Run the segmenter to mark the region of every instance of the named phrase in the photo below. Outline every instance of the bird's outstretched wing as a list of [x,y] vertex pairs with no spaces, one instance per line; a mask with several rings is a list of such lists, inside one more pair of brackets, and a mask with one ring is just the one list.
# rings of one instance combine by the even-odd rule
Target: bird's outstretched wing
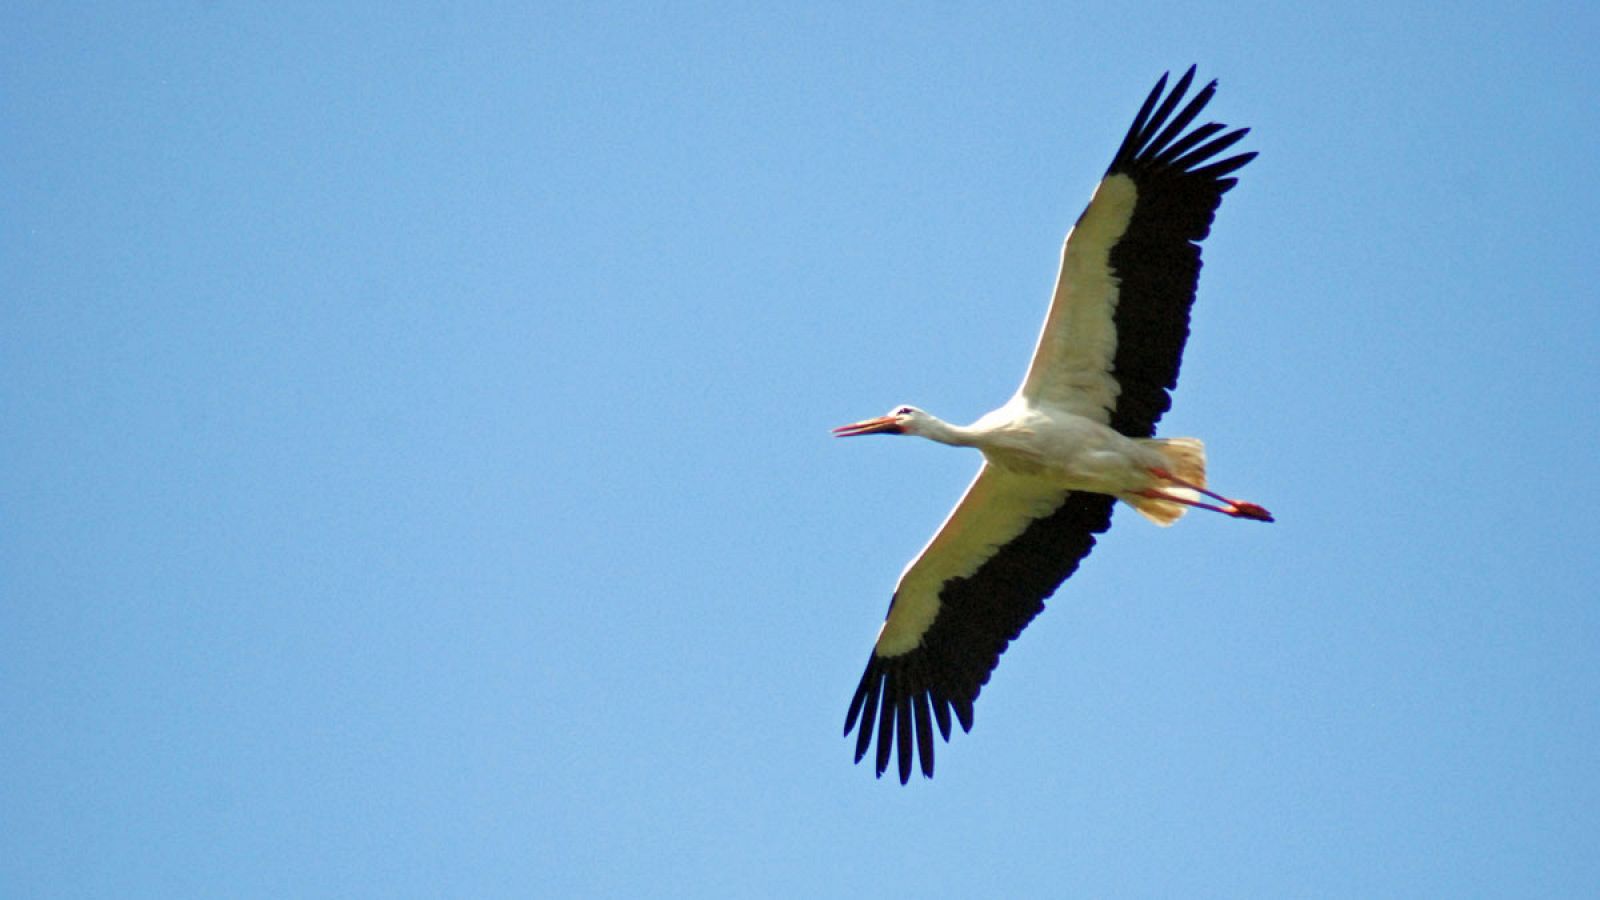
[[865,756],[877,731],[876,773],[881,776],[898,748],[898,770],[902,784],[910,778],[914,754],[925,776],[932,777],[934,759],[933,727],[948,741],[952,711],[964,730],[972,728],[973,704],[1006,647],[1043,608],[1044,600],[1074,571],[1110,523],[1112,496],[1064,491],[986,463],[936,535],[901,576],[885,622],[849,708],[844,733],[857,729],[856,762]]
[[1099,421],[1130,437],[1151,437],[1156,422],[1170,407],[1169,389],[1175,388],[1201,263],[1199,242],[1206,237],[1222,195],[1237,182],[1231,175],[1257,155],[1252,152],[1216,159],[1249,131],[1211,123],[1188,128],[1215,93],[1216,81],[1207,84],[1179,109],[1196,73],[1193,66],[1166,92],[1167,75],[1163,75],[1145,101],[1090,202],[1065,241],[1054,297],[1020,393],[1032,403],[1054,406]]

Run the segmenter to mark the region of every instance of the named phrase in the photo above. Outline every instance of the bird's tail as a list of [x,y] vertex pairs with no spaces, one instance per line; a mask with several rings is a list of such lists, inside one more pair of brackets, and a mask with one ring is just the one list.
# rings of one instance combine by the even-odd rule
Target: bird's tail
[[[1206,487],[1206,457],[1203,443],[1197,438],[1169,438],[1165,439],[1140,439],[1140,443],[1155,450],[1165,458],[1167,470],[1178,479],[1198,487]],[[1120,497],[1150,520],[1161,526],[1169,526],[1183,516],[1190,507],[1181,503],[1129,494]],[[1190,500],[1200,500],[1199,495],[1194,490],[1168,485],[1155,485],[1162,493]]]

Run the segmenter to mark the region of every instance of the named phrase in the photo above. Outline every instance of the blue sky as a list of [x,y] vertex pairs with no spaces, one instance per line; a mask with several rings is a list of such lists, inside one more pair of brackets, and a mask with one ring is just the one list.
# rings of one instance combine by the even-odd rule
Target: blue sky
[[[36,897],[661,896],[1572,896],[1600,891],[1600,573],[1594,517],[1600,364],[1598,14],[1572,5],[1196,4],[673,6],[216,4],[10,4],[0,15],[0,848],[0,895]],[[895,578],[971,478],[973,454],[913,441],[833,442],[827,428],[907,402],[967,422],[1010,395],[1043,315],[1059,245],[1155,77],[1193,62],[1222,85],[1209,115],[1254,129],[1245,146],[1261,153],[1223,205],[1207,254],[1183,378],[1162,433],[1206,438],[1214,484],[1272,508],[1273,527],[1199,515],[1161,531],[1127,511],[1000,664],[969,733],[940,748],[938,778],[902,787],[853,764],[839,727]]]

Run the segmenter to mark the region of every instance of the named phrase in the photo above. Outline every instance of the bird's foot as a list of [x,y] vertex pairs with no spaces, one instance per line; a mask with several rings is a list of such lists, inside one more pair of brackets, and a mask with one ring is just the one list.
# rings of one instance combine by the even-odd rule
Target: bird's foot
[[1266,522],[1275,522],[1274,517],[1264,508],[1257,504],[1246,501],[1232,500],[1224,511],[1229,515],[1238,518],[1243,518]]

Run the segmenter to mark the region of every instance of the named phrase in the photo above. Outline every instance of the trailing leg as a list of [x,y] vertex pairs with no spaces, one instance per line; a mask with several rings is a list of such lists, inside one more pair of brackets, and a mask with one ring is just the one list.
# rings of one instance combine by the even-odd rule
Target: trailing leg
[[1229,498],[1208,489],[1202,484],[1197,484],[1175,475],[1163,468],[1157,467],[1149,470],[1152,476],[1180,488],[1195,492],[1219,501],[1224,506],[1217,506],[1179,495],[1154,489],[1140,492],[1141,496],[1170,503],[1177,503],[1218,512],[1234,517],[1270,522],[1275,520],[1264,507],[1251,502]]

